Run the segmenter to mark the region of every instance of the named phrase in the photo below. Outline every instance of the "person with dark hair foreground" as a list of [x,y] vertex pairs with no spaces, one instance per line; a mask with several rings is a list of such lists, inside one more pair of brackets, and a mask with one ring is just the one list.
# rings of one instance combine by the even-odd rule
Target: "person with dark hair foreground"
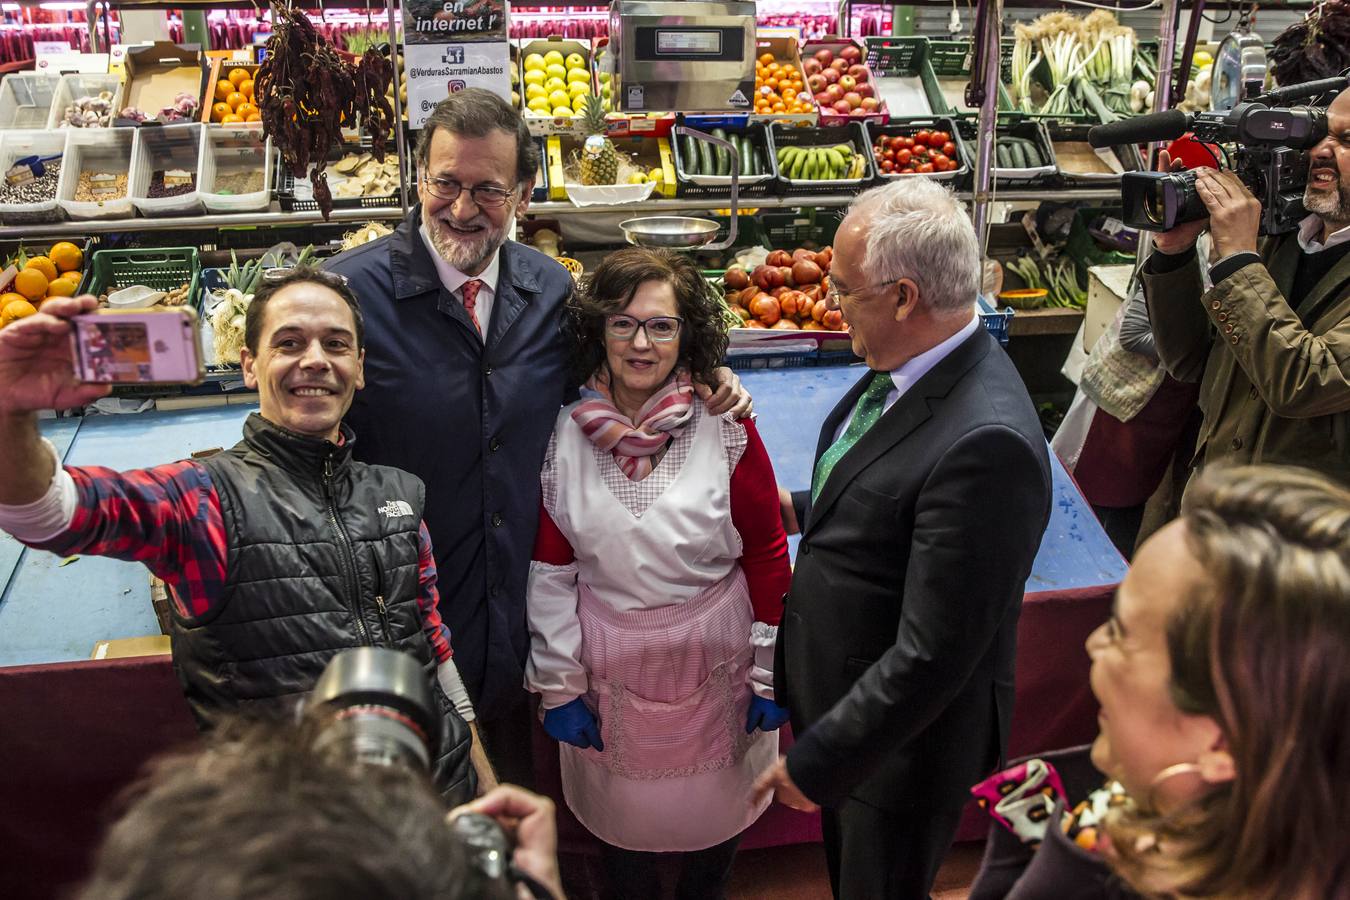
[[[309,730],[257,726],[223,729],[202,752],[163,757],[121,798],[125,810],[110,829],[96,859],[94,871],[77,896],[82,900],[179,900],[183,898],[298,900],[512,900],[514,891],[480,872],[469,849],[447,824],[447,811],[423,775],[407,767],[358,764],[331,743],[326,751],[316,748]],[[560,898],[553,802],[511,786],[502,786],[449,816],[475,811],[496,819],[514,840],[514,865]]]
[[[174,663],[190,707],[203,728],[223,710],[278,717],[313,686],[328,660],[344,648],[368,645],[392,646],[418,658],[444,712],[445,727],[432,770],[449,801],[462,802],[475,794],[469,761],[473,710],[453,662],[450,641],[438,614],[435,562],[422,514],[425,490],[418,478],[396,469],[353,461],[355,435],[341,420],[364,379],[363,324],[357,303],[341,277],[302,267],[273,275],[258,292],[246,318],[247,344],[241,356],[245,384],[259,392],[260,411],[247,418],[242,443],[214,456],[126,472],[94,467],[62,467],[53,447],[38,435],[36,410],[80,406],[108,393],[109,388],[75,381],[69,319],[97,307],[95,297],[51,300],[40,313],[0,331],[0,456],[12,462],[0,470],[0,527],[29,546],[64,555],[102,555],[142,563],[169,585]],[[480,749],[473,756],[485,782],[493,776]]]
[[[363,437],[355,457],[366,462],[397,467],[422,478],[427,488],[426,518],[446,592],[440,612],[456,638],[457,661],[492,758],[507,781],[532,785],[531,714],[522,684],[529,639],[525,623],[525,587],[539,504],[538,474],[554,417],[576,390],[567,377],[567,347],[561,333],[564,308],[575,282],[559,263],[507,237],[529,204],[540,155],[518,110],[489,90],[471,88],[453,93],[436,107],[420,132],[415,152],[419,203],[392,234],[334,258],[324,266],[349,278],[368,324],[368,386],[355,400],[346,421]],[[715,393],[701,382],[695,385],[714,412],[749,413],[749,402],[730,370],[717,369]]]
[[974,790],[997,820],[971,900],[1156,896],[1258,900],[1345,900],[1350,892],[1350,621],[1350,490],[1312,472],[1289,467],[1207,468],[1189,488],[1180,517],[1143,543],[1117,595],[1113,617],[1088,638],[1092,689],[1101,704],[1100,733],[1089,751],[1092,765],[1111,780],[1086,798],[1072,785],[1092,778],[1081,759],[1033,760],[996,776]]
[[541,473],[542,504],[526,602],[532,644],[526,672],[530,689],[541,695],[545,730],[559,742],[564,796],[581,823],[604,842],[603,861],[616,896],[638,900],[660,896],[655,856],[660,852],[682,853],[678,898],[709,900],[721,897],[741,833],[769,804],[750,802],[752,778],[777,756],[776,733],[788,716],[773,700],[772,658],[789,568],[772,467],[752,421],[714,415],[694,394],[691,380],[707,377],[721,359],[728,341],[720,303],[690,257],[632,248],[608,255],[570,308],[569,331],[575,375],[587,378],[582,399],[559,412]]

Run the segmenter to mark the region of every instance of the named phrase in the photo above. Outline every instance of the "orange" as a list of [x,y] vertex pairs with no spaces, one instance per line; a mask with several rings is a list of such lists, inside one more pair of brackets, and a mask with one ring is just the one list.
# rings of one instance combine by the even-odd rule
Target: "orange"
[[254,96],[254,81],[251,79],[243,79],[238,86],[238,90],[252,100]]
[[764,53],[759,58],[758,62],[762,65],[767,66],[776,61],[772,53]]
[[57,268],[51,259],[45,256],[34,256],[29,259],[25,266],[26,269],[35,269],[41,272],[49,281],[57,277]]
[[47,296],[48,280],[39,269],[27,268],[18,273],[13,282],[13,289],[31,301],[39,300]]
[[231,113],[223,117],[220,124],[236,124],[243,123],[245,120],[239,115]]
[[228,75],[228,79],[235,88],[237,90],[240,83],[246,80],[250,80],[250,75],[246,68],[242,67],[232,68]]
[[53,280],[49,283],[48,288],[47,297],[70,297],[74,296],[78,288],[78,283],[62,277]]
[[215,89],[215,99],[219,101],[224,101],[229,94],[234,91],[234,86],[230,81],[222,79],[217,82]]
[[245,102],[235,110],[235,114],[246,120],[251,114],[259,112],[259,108],[250,102]]
[[63,241],[52,245],[48,252],[49,258],[53,261],[60,272],[67,273],[75,272],[81,268],[83,260],[82,250],[73,242]]
[[223,121],[224,116],[231,114],[233,111],[229,104],[224,102],[218,102],[212,106],[212,118],[217,122]]
[[230,107],[232,112],[236,112],[241,105],[247,102],[247,98],[241,93],[235,91],[228,96],[225,101]]
[[0,326],[7,325],[16,320],[36,314],[37,310],[33,304],[24,298],[7,303],[0,312]]
[[14,301],[22,301],[27,302],[27,299],[21,294],[11,291],[7,291],[0,295],[0,310],[2,310]]
[[260,112],[253,112],[246,117],[245,121],[248,123],[261,122],[262,118]]

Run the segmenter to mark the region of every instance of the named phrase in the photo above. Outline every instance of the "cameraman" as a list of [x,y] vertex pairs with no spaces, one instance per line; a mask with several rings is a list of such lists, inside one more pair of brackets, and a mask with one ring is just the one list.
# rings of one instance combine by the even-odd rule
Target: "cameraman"
[[[95,861],[93,872],[78,895],[81,900],[177,900],[183,898],[298,900],[511,900],[521,890],[485,865],[461,831],[447,824],[446,810],[422,773],[402,765],[371,765],[357,762],[346,747],[316,743],[310,730],[257,724],[241,727],[229,723],[216,732],[202,751],[163,757],[122,799],[124,810],[110,828]],[[512,786],[502,786],[450,814],[451,821],[469,811],[491,817],[511,837],[513,866],[558,898],[563,897],[558,870],[553,802]]]
[[493,783],[491,769],[465,723],[475,717],[451,656],[449,640],[438,615],[434,558],[422,515],[424,492],[420,479],[399,470],[351,460],[355,436],[341,421],[363,379],[363,324],[356,299],[340,276],[300,267],[264,281],[247,312],[242,366],[245,384],[259,391],[260,412],[249,416],[241,443],[215,456],[122,473],[99,467],[62,467],[51,444],[39,438],[35,410],[81,406],[108,393],[108,387],[75,381],[69,319],[97,307],[94,297],[48,300],[39,313],[0,330],[0,527],[25,544],[60,554],[100,555],[143,563],[169,585],[173,660],[190,707],[204,728],[222,711],[235,710],[265,717],[284,714],[294,700],[310,690],[329,659],[345,648],[376,644],[410,652],[423,666],[445,721],[433,768],[436,783],[451,804],[474,796],[469,756],[486,787]]
[[[1144,266],[1143,284],[1159,356],[1167,370],[1181,381],[1202,381],[1199,401],[1204,417],[1195,457],[1201,466],[1217,462],[1302,464],[1350,484],[1350,265],[1350,93],[1343,92],[1328,108],[1328,135],[1312,150],[1304,203],[1309,212],[1297,232],[1258,240],[1261,205],[1233,172],[1202,169],[1194,184],[1211,217],[1154,235],[1155,252]],[[1195,241],[1207,227],[1213,240],[1209,271],[1213,287],[1205,291]],[[1159,161],[1164,172],[1175,168],[1165,151]]]

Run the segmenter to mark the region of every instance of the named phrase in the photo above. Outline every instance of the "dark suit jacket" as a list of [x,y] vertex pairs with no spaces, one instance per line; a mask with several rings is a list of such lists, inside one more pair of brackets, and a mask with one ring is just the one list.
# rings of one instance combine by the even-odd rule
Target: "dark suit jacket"
[[[788,773],[810,799],[834,807],[849,797],[892,812],[948,809],[1003,757],[1012,714],[1016,627],[1025,585],[1051,510],[1051,476],[1047,446],[1033,405],[1012,362],[982,327],[912,386],[837,464],[807,516],[778,641],[778,697],[791,711],[797,742],[788,754]],[[837,404],[821,430],[817,460],[864,390],[865,377]]]

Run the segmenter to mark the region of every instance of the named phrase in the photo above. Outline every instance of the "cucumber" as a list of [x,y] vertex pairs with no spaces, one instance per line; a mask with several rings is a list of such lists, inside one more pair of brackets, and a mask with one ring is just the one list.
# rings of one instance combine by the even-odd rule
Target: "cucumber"
[[682,153],[687,174],[692,175],[697,175],[702,174],[699,164],[699,155],[697,147],[697,142],[690,134],[683,137]]
[[760,149],[756,148],[753,155],[755,175],[762,175],[767,174],[767,168],[765,163],[765,159]]
[[1001,140],[996,144],[996,157],[997,167],[1002,168],[1010,168],[1011,166],[1009,159],[1010,155],[1009,145],[1005,142]]
[[737,138],[739,142],[739,171],[742,176],[752,176],[755,174],[754,169],[754,148],[752,142],[747,138],[738,135]]
[[[719,145],[714,145],[717,167],[716,173],[720,176],[726,176],[730,175],[730,152]],[[713,136],[722,140],[728,140],[728,136],[725,130],[720,128],[715,128],[711,133]]]
[[698,140],[698,145],[700,156],[700,164],[701,174],[706,175],[712,175],[716,174],[716,166],[714,160],[712,149],[713,145],[706,141]]

